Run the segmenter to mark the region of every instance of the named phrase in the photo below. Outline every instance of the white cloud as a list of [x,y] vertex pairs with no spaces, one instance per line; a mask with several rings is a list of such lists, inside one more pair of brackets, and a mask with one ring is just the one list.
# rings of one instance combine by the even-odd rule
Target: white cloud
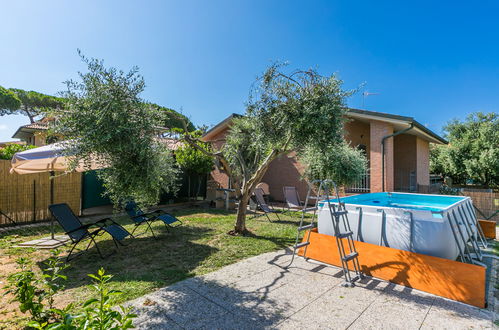
[[8,126],[4,124],[0,124],[0,131],[5,130],[9,129],[8,128]]

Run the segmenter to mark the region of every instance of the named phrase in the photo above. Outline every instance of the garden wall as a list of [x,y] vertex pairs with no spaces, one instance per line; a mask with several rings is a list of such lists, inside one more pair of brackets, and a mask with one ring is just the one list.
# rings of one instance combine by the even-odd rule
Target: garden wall
[[[50,204],[50,182],[49,173],[29,174],[21,175],[14,173],[10,173],[10,160],[0,160],[0,226],[13,223],[6,216],[18,223],[41,221],[48,219],[49,217],[48,205]],[[82,177],[81,173],[69,173],[71,174],[61,175],[53,179],[54,195],[54,203],[67,203],[76,214],[80,214],[81,208],[81,199]]]
[[469,196],[472,200],[474,205],[477,210],[477,215],[479,219],[494,221],[497,223],[499,220],[499,192],[492,189],[483,189],[461,188],[461,194],[465,196]]

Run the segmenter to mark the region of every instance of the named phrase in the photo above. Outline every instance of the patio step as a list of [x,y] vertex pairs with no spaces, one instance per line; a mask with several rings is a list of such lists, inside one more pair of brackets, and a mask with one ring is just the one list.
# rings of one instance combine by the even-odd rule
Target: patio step
[[317,227],[317,224],[316,223],[312,223],[312,224],[307,225],[299,227],[298,226],[298,231],[308,230],[313,229]]

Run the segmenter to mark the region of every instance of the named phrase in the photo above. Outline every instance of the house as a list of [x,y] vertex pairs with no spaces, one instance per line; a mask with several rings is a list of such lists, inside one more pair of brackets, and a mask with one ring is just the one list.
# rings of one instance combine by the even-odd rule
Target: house
[[[394,191],[416,192],[427,193],[430,187],[429,158],[429,143],[446,144],[447,141],[418,122],[414,118],[372,111],[353,109],[349,109],[347,116],[349,120],[345,123],[344,132],[345,139],[354,147],[364,150],[368,160],[369,168],[363,179],[357,184],[351,187],[344,187],[347,193]],[[305,197],[308,187],[307,183],[301,179],[304,168],[297,160],[293,152],[274,160],[270,166],[262,181],[270,185],[270,196],[275,200],[283,201],[282,186],[297,186],[300,196]],[[203,137],[204,141],[211,142],[214,148],[220,148],[223,144],[233,118],[239,115],[233,114],[206,132]],[[229,184],[228,176],[217,168],[211,174],[208,186],[212,188],[227,188]]]
[[49,123],[52,119],[46,118],[41,119],[41,120],[25,125],[19,127],[12,137],[12,138],[16,138],[26,142],[26,144],[35,146],[39,147],[48,144],[47,141]]

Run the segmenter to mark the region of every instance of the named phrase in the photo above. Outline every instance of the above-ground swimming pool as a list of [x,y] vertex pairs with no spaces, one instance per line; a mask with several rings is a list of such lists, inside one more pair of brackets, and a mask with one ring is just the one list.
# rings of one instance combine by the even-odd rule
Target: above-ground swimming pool
[[[402,193],[370,193],[341,198],[341,202],[345,203],[348,221],[352,231],[354,240],[454,260],[460,255],[464,254],[467,243],[473,236],[477,236],[476,222],[470,198],[458,196],[430,195]],[[318,232],[323,234],[334,235],[333,224],[327,201],[321,201],[318,218]],[[330,200],[331,205],[337,205],[336,199]],[[340,230],[344,231],[343,225],[340,225]]]

